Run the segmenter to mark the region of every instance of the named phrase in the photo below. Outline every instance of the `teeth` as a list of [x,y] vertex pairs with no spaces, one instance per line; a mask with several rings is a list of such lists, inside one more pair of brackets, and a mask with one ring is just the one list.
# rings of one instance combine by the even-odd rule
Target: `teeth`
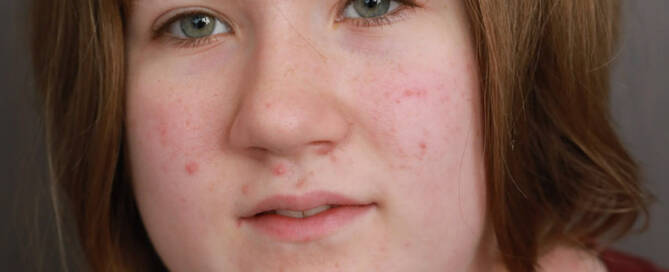
[[303,213],[302,211],[284,210],[276,210],[276,214],[289,217],[298,218],[304,218]]
[[276,210],[275,213],[279,215],[295,218],[303,218],[312,216],[320,213],[330,209],[333,206],[327,205],[322,205],[309,210],[304,211],[284,210]]
[[331,208],[331,206],[329,205],[323,205],[318,207],[317,207],[303,212],[304,216],[305,217],[309,217],[317,214],[327,210]]

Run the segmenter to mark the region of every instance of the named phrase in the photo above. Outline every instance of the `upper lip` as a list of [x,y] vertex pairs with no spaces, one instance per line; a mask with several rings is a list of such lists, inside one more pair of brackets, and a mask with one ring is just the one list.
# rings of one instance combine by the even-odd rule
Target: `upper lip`
[[323,205],[350,206],[363,206],[373,204],[370,202],[364,202],[336,193],[324,191],[316,191],[300,195],[274,195],[262,200],[247,213],[242,217],[248,218],[264,212],[275,210],[285,210],[302,211],[312,209]]

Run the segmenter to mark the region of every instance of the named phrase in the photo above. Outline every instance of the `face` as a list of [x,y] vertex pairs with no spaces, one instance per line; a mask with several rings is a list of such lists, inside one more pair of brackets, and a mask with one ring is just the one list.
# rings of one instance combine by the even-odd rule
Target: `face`
[[171,271],[475,271],[488,262],[483,251],[486,221],[478,76],[467,16],[461,0],[388,1],[302,0],[278,1],[256,0],[135,0],[127,27],[128,69],[126,131],[134,192],[141,216],[155,249]]

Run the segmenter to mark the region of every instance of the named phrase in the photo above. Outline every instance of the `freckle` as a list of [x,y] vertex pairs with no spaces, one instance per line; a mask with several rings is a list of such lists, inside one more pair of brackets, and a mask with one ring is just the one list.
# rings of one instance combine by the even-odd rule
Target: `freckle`
[[280,176],[286,173],[286,169],[284,165],[280,164],[273,168],[273,174],[277,176]]
[[198,170],[199,167],[197,163],[195,162],[190,162],[186,164],[185,168],[186,172],[190,175],[194,175]]
[[243,195],[248,195],[249,193],[249,185],[245,185],[243,186],[242,187],[242,191]]
[[304,187],[304,186],[306,182],[306,177],[305,179],[304,177],[299,179],[295,186],[298,189]]
[[406,97],[411,97],[413,96],[418,97],[422,97],[426,95],[426,91],[424,90],[417,90],[419,91],[413,90],[405,90],[404,95]]
[[408,241],[404,243],[403,246],[405,248],[409,248],[411,246],[411,242],[408,242]]
[[330,161],[334,163],[335,163],[339,160],[338,159],[334,154],[330,156]]

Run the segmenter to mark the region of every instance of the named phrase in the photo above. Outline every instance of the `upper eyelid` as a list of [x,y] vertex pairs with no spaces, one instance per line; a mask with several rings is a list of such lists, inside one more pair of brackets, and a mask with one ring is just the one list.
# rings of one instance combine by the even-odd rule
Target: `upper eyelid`
[[[418,0],[392,0],[397,2],[399,6],[396,10],[382,16],[371,18],[348,18],[355,20],[372,20],[375,18],[379,18],[389,16],[391,16],[398,11],[402,11],[408,8],[422,7]],[[339,3],[336,8],[337,12],[335,15],[335,21],[344,21],[343,15],[346,8],[351,5],[354,0],[344,0]]]
[[172,23],[186,15],[193,14],[204,14],[215,17],[215,18],[223,23],[228,24],[232,29],[232,25],[228,19],[220,13],[209,8],[201,7],[195,6],[197,7],[174,8],[167,11],[158,16],[158,17],[153,24],[152,29],[152,33],[158,34],[162,31]]

